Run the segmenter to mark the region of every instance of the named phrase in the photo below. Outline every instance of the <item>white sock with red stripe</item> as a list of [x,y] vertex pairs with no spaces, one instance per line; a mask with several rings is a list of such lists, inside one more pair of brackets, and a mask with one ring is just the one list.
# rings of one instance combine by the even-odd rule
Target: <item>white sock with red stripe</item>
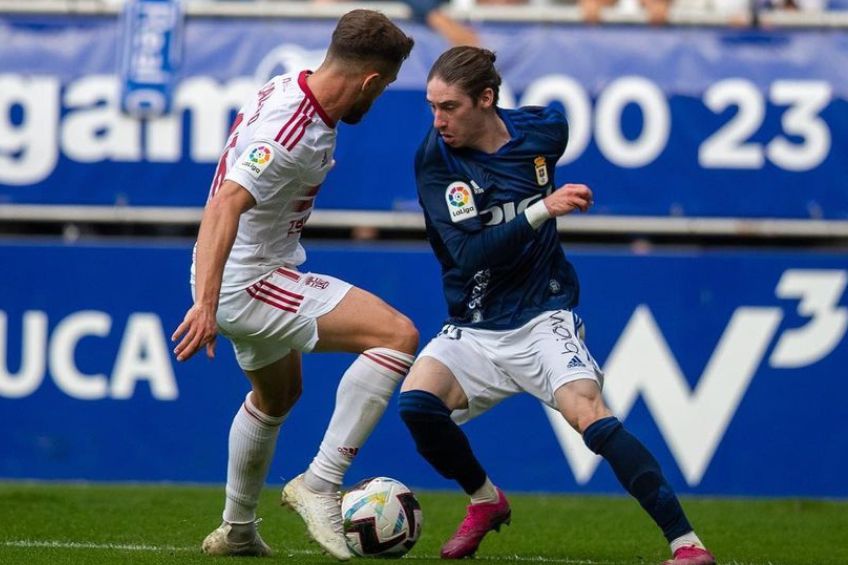
[[338,489],[349,466],[379,420],[399,383],[407,373],[414,360],[414,356],[387,348],[373,348],[362,353],[344,374],[338,387],[334,412],[318,452],[304,476],[307,487],[317,492],[326,492]]
[[251,397],[252,393],[248,393],[243,404],[235,416],[230,430],[225,509],[222,518],[229,523],[245,523],[255,521],[259,497],[265,482],[275,448],[280,426],[286,416],[273,417],[259,411],[252,402]]

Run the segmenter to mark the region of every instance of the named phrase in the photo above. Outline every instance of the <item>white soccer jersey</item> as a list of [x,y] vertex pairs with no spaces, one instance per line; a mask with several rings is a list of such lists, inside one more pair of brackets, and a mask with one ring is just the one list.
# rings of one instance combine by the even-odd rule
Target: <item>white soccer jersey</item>
[[[225,179],[233,180],[249,191],[256,201],[256,205],[241,216],[234,244],[224,269],[222,291],[235,291],[245,288],[277,267],[284,266],[294,267],[304,263],[306,255],[300,243],[301,232],[310,214],[319,188],[333,164],[333,156],[336,140],[335,124],[325,113],[309,89],[306,81],[309,71],[273,77],[237,115],[211,185],[209,199],[214,196]],[[192,283],[196,271],[192,264]]]

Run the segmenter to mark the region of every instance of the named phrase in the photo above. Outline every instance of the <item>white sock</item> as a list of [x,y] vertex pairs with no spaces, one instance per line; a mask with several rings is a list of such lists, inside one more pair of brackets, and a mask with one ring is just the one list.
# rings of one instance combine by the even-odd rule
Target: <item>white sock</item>
[[304,479],[308,487],[317,492],[328,492],[338,489],[349,466],[379,420],[399,383],[407,373],[414,360],[414,356],[387,348],[373,348],[362,353],[343,375],[338,387],[334,412],[318,452],[307,470]]
[[494,503],[498,502],[499,498],[497,490],[495,486],[487,476],[483,485],[471,495],[471,504],[488,503]]
[[705,549],[705,547],[694,531],[692,531],[677,538],[670,543],[670,546],[672,554],[682,547],[689,546],[695,546],[702,549]]
[[230,430],[225,508],[223,514],[223,520],[232,523],[246,523],[255,521],[259,497],[265,482],[275,448],[280,426],[286,416],[273,417],[260,412],[251,401],[251,393],[248,393],[243,404],[235,416]]

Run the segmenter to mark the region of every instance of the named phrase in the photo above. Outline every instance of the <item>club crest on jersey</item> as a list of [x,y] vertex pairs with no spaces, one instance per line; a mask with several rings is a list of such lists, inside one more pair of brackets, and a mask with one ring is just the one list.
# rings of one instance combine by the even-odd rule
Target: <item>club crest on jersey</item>
[[539,186],[544,186],[548,184],[549,180],[545,158],[540,155],[535,158],[534,161],[536,177],[537,182]]
[[270,145],[266,143],[253,143],[242,154],[238,161],[236,166],[256,179],[258,179],[267,166],[273,161],[274,153]]
[[450,184],[447,188],[445,196],[452,222],[455,223],[469,218],[476,217],[478,213],[472,195],[471,189],[469,185],[461,181],[457,181]]

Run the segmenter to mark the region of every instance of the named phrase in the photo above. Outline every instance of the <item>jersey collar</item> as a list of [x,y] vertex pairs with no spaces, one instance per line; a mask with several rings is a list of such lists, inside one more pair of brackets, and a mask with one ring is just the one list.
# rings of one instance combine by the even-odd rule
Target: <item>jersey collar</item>
[[333,128],[336,126],[335,121],[330,118],[318,102],[313,93],[309,87],[306,79],[313,71],[305,70],[298,75],[298,84],[305,95],[315,107],[317,113],[328,127]]

